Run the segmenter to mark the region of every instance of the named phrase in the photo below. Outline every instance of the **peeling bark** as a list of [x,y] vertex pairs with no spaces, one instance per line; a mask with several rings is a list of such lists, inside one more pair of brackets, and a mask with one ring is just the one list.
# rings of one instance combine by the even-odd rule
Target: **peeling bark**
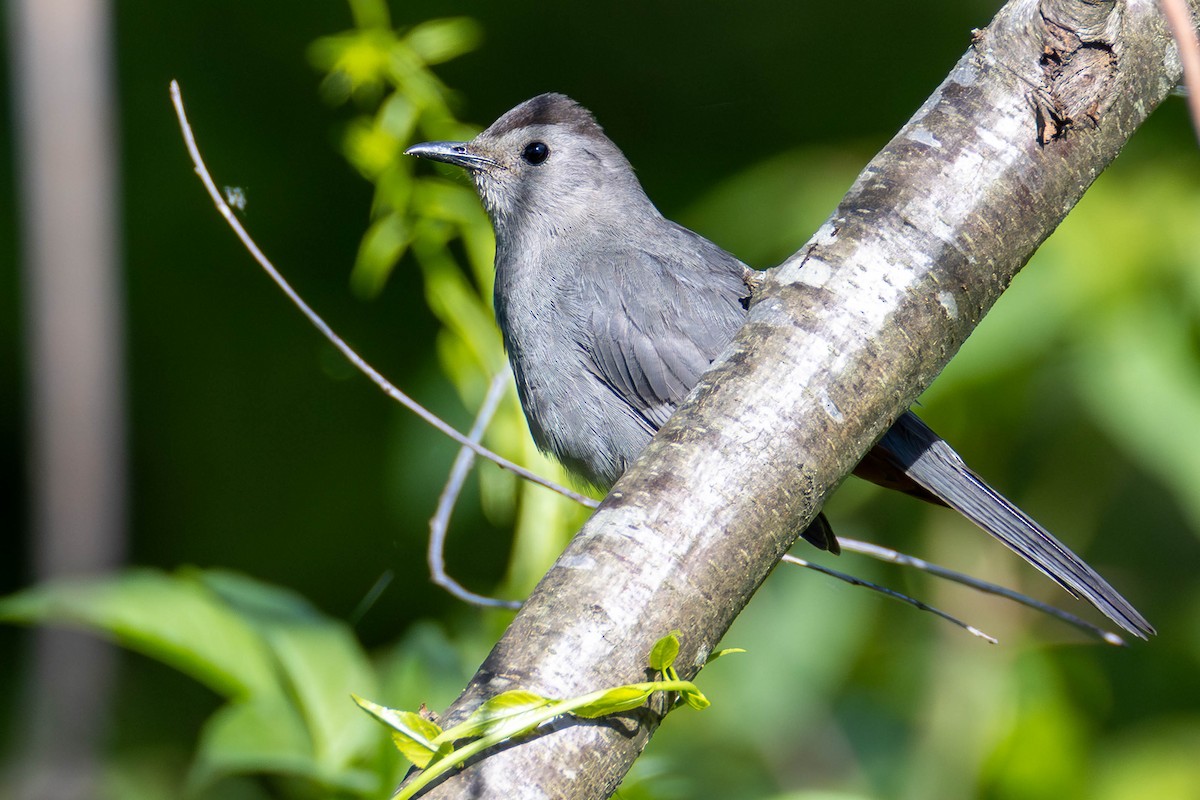
[[[1012,0],[981,33],[950,75],[861,175],[832,216],[803,248],[769,275],[742,331],[554,565],[446,717],[452,725],[486,698],[515,687],[562,698],[643,678],[652,642],[674,628],[681,631],[680,675],[691,677],[771,570],[831,492],[874,442],[932,381],[1016,274],[1146,117],[1181,78],[1177,54],[1153,1]],[[660,721],[651,711],[606,723],[569,723],[486,756],[426,792],[430,798],[602,798],[610,796]]]

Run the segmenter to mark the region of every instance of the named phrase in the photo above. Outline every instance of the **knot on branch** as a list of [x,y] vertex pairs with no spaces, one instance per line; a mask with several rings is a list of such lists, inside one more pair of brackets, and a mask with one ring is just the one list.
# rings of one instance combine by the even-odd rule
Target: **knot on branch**
[[[1112,2],[1090,2],[1071,9],[1087,13],[1054,13],[1054,19],[1046,8],[1042,12],[1042,52],[1039,59],[1041,82],[1033,97],[1038,143],[1043,147],[1066,136],[1071,129],[1080,126],[1096,128],[1108,104],[1117,71],[1117,55],[1114,45],[1119,18],[1116,4]],[[1056,4],[1055,12],[1062,11],[1077,4]]]

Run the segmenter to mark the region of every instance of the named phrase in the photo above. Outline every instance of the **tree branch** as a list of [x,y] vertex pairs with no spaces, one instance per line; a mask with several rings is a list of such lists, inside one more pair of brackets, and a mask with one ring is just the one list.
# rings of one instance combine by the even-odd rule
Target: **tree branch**
[[[680,677],[690,678],[798,534],[867,449],[931,382],[1018,271],[1181,76],[1177,54],[1154,1],[1012,0],[975,40],[950,75],[861,175],[833,215],[804,247],[770,275],[742,331],[550,570],[446,717],[452,725],[486,698],[515,687],[558,698],[641,679],[654,640],[673,629],[681,631]],[[659,722],[649,713],[604,724],[569,724],[487,755],[427,792],[426,797],[603,798],[611,795]]]

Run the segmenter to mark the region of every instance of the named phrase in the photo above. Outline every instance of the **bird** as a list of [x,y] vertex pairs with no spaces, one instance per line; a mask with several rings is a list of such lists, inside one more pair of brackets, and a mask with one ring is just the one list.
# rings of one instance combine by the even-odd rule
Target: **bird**
[[[407,155],[457,166],[468,172],[496,234],[494,309],[529,429],[537,446],[557,459],[575,476],[604,490],[611,487],[675,410],[747,318],[751,296],[763,275],[704,237],[664,217],[645,193],[629,161],[586,108],[563,94],[547,92],[515,106],[471,140],[426,142],[407,148]],[[950,446],[911,411],[902,414],[853,471],[857,476],[959,512],[1075,596],[1084,598],[1120,627],[1143,640],[1156,632],[1149,622],[1089,565],[976,474]],[[837,553],[839,546],[827,519],[820,513],[803,536],[815,546]]]

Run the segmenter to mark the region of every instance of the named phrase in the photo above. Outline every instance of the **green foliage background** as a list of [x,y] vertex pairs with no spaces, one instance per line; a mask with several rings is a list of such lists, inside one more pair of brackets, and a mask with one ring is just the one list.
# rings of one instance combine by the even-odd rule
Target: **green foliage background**
[[[473,296],[489,282],[486,227],[464,181],[391,159],[405,123],[421,138],[458,135],[457,119],[481,125],[537,91],[564,90],[593,109],[667,215],[703,233],[760,268],[780,262],[822,222],[863,164],[923,100],[998,6],[977,2],[934,2],[922,8],[869,0],[848,16],[838,4],[569,4],[426,2],[392,6],[393,25],[471,14],[478,28],[427,28],[422,52],[450,93],[411,71],[415,99],[370,118],[386,87],[322,81],[318,70],[346,51],[327,38],[354,25],[346,5],[269,2],[117,4],[133,465],[131,563],[164,570],[126,575],[114,606],[89,595],[9,601],[3,612],[16,619],[52,614],[106,627],[144,655],[125,656],[107,743],[106,797],[176,797],[189,775],[203,797],[370,796],[404,770],[398,755],[348,700],[350,690],[396,707],[445,706],[503,628],[505,614],[467,609],[427,583],[425,525],[455,450],[352,373],[265,281],[220,223],[190,172],[166,97],[167,80],[178,77],[217,181],[247,189],[246,224],[304,295],[386,375],[463,428],[500,351]],[[1180,101],[1166,103],[1044,247],[923,400],[922,414],[995,484],[1089,559],[1158,625],[1160,638],[1122,651],[1083,643],[1073,632],[1008,605],[844,555],[835,566],[909,591],[958,613],[1003,640],[991,648],[927,616],[812,574],[781,570],[768,581],[725,642],[749,650],[700,676],[711,709],[669,718],[620,795],[627,798],[1166,798],[1200,796],[1200,490],[1200,165]],[[470,588],[520,597],[558,545],[572,511],[486,467],[458,508],[449,569]],[[1061,603],[1069,600],[955,516],[848,482],[827,509],[839,533],[892,545]],[[22,376],[14,214],[0,215],[0,407],[0,527],[8,532],[0,592],[28,585],[21,398]],[[0,627],[0,696],[7,751],[16,751],[26,727],[19,695],[23,630]],[[254,755],[295,780],[220,779],[237,753]],[[512,402],[491,443],[529,456]],[[12,158],[0,160],[0,202],[13,206]],[[358,606],[384,574],[395,576],[365,613]],[[3,104],[0,147],[10,150],[10,111]],[[363,44],[354,63],[369,73],[373,49]],[[358,0],[358,21],[370,23],[377,8]],[[392,42],[381,27],[366,44]]]

